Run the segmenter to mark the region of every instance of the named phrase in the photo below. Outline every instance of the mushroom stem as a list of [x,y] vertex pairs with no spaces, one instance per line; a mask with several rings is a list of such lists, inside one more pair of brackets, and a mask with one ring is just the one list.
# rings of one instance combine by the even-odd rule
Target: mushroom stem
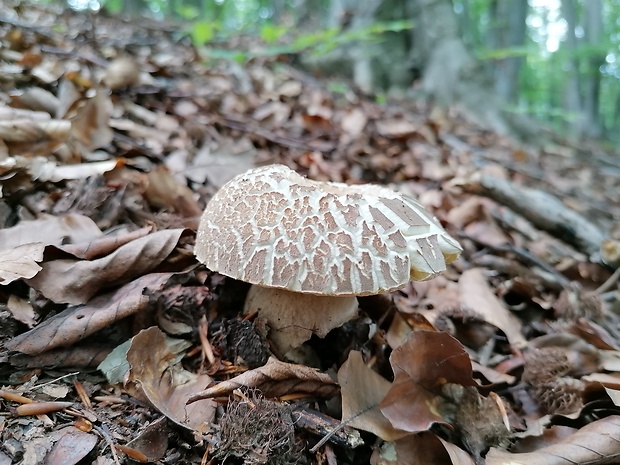
[[279,353],[285,354],[291,350],[300,346],[314,334],[324,338],[329,331],[340,326],[356,316],[358,309],[358,304],[355,296],[325,296],[287,291],[282,289],[265,287],[254,285],[250,288],[244,307],[244,314],[256,313],[266,320],[270,328],[269,339]]

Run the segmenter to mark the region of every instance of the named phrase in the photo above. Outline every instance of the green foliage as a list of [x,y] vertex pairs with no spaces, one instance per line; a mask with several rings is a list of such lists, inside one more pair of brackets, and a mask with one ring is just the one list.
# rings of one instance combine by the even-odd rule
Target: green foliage
[[197,21],[193,23],[189,31],[193,44],[197,46],[203,45],[210,42],[213,38],[218,27],[218,24],[212,21],[202,20],[204,21]]
[[123,8],[123,1],[125,0],[105,0],[103,3],[104,6],[110,13],[117,14],[121,12]]
[[[261,50],[229,52],[210,47],[206,49],[207,55],[212,58],[228,58],[233,53],[237,61],[243,55],[247,60],[258,56],[273,56],[283,54],[306,53],[316,56],[322,56],[341,46],[355,42],[376,42],[382,40],[382,35],[391,32],[397,32],[413,28],[411,21],[401,21],[378,22],[367,27],[353,30],[342,30],[338,28],[329,28],[314,32],[295,35],[291,33],[291,29],[284,26],[278,26],[266,24],[260,30],[261,37],[266,44]],[[192,38],[196,46],[204,45],[207,41],[197,41],[193,33]],[[213,30],[219,30],[216,26]],[[213,38],[212,34],[209,39]]]
[[530,47],[525,46],[523,47],[514,47],[499,49],[487,50],[489,49],[482,49],[475,52],[476,58],[480,60],[500,60],[513,57],[525,57],[529,55],[532,51]]
[[263,40],[268,44],[274,44],[282,38],[290,28],[280,25],[276,25],[269,23],[262,25],[260,31],[260,35]]

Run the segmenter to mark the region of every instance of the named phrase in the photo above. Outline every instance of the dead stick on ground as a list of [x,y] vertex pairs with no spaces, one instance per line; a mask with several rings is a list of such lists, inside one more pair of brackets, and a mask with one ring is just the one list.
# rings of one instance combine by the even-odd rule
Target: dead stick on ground
[[310,451],[315,452],[328,441],[340,446],[352,449],[364,444],[364,443],[358,431],[348,426],[346,422],[341,422],[318,412],[301,407],[294,410],[295,418],[295,426],[303,429],[323,438]]
[[605,236],[593,222],[568,207],[558,198],[548,193],[542,191],[520,186],[509,181],[478,173],[465,180],[455,181],[455,185],[459,186],[468,192],[488,197],[520,214],[539,228],[552,234],[590,256],[598,254]]

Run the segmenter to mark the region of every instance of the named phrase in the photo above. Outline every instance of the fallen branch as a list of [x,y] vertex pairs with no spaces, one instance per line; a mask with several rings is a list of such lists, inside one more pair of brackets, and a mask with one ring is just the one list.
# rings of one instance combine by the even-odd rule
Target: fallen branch
[[560,199],[546,192],[517,185],[509,181],[483,174],[476,174],[465,181],[456,183],[468,192],[488,197],[520,214],[530,221],[537,227],[544,230],[592,257],[599,254],[601,245],[605,238],[604,233],[588,219],[577,212],[565,206]]

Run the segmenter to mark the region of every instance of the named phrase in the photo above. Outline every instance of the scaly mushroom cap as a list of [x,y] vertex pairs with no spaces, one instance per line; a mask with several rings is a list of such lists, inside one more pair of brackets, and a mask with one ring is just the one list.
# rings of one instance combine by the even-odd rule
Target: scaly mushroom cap
[[195,250],[197,258],[209,268],[236,279],[254,284],[305,293],[329,295],[372,295],[401,288],[411,280],[429,279],[446,270],[446,264],[456,259],[462,250],[458,243],[447,234],[436,219],[412,198],[378,185],[352,185],[308,180],[284,165],[271,165],[250,170],[225,184],[210,201],[201,219]]

